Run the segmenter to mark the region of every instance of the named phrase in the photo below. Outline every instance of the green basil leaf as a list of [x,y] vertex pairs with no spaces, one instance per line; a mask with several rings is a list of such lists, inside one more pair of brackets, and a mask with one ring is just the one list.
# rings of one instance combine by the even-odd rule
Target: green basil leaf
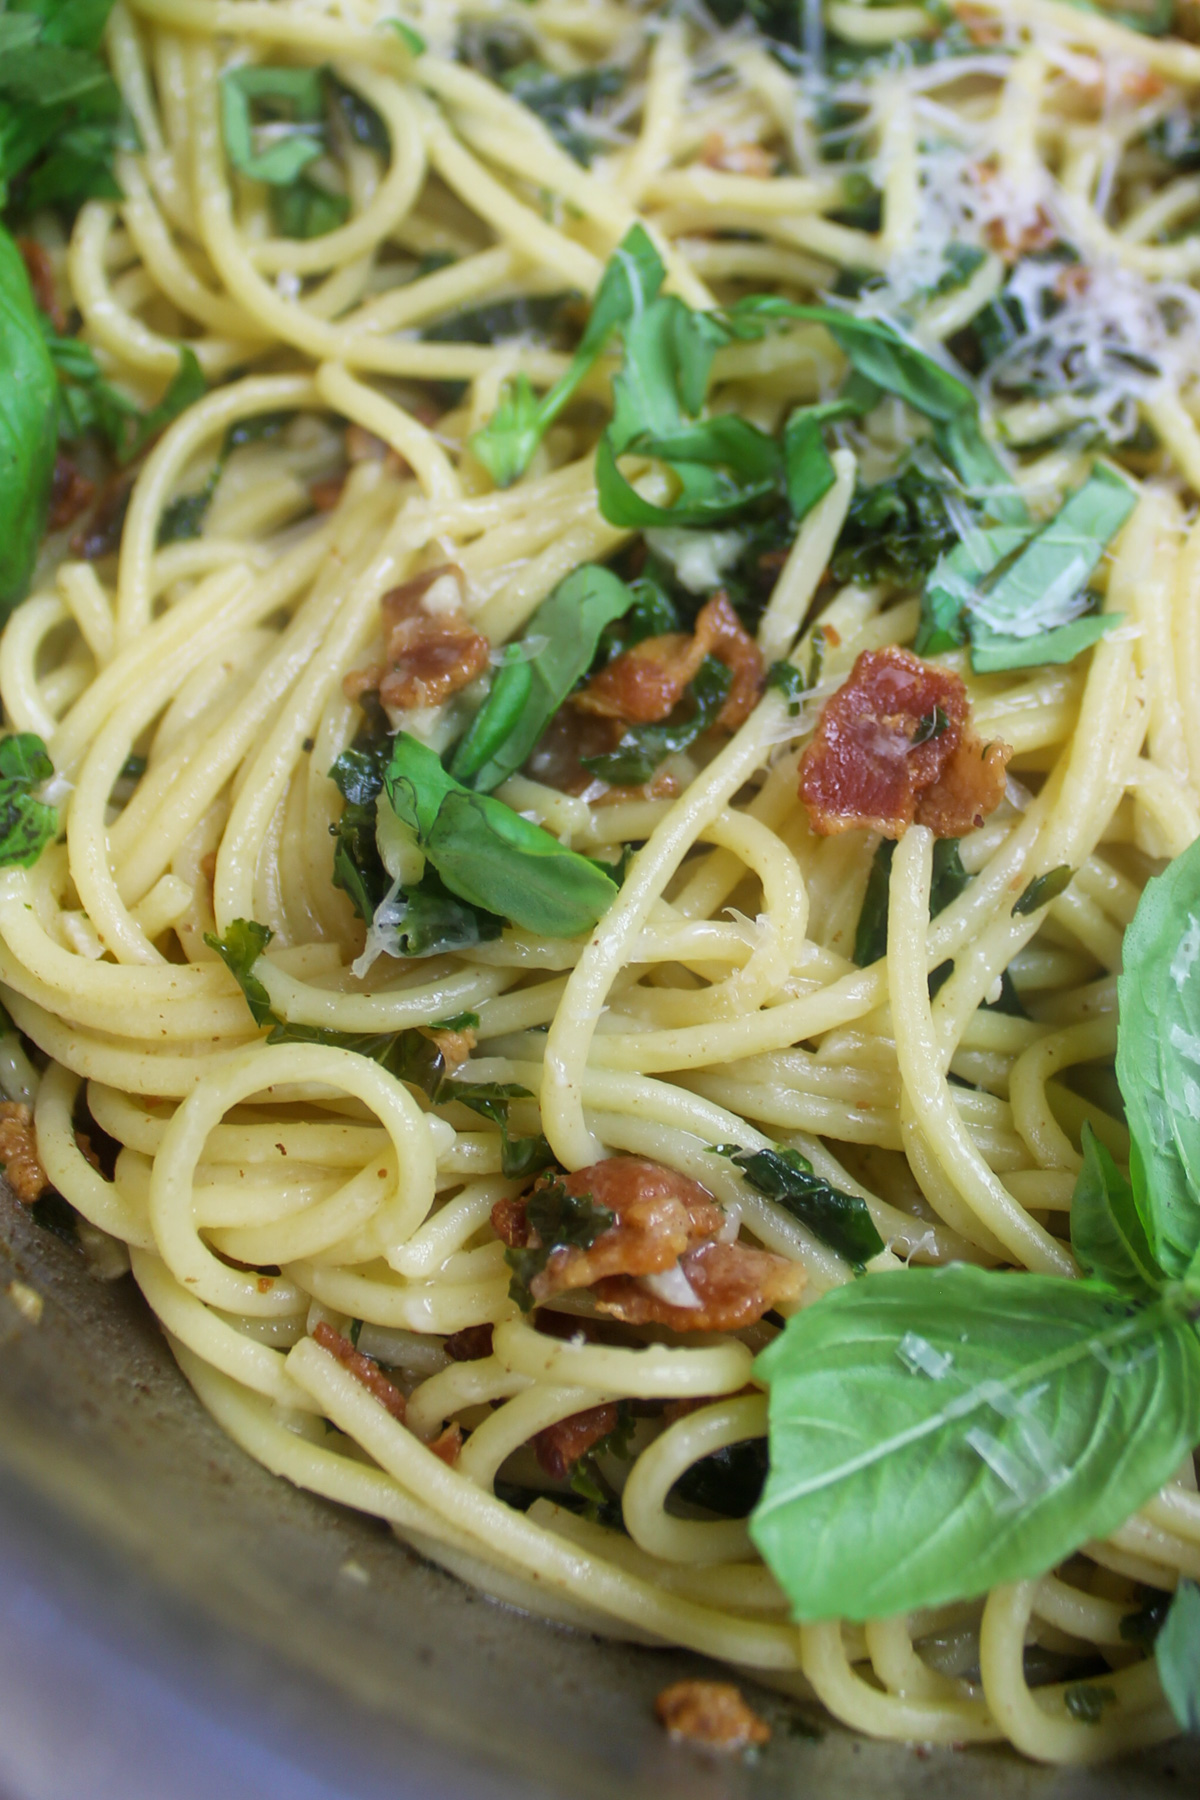
[[0,414],[0,618],[7,615],[26,595],[45,525],[57,447],[58,383],[40,324],[22,257],[10,235],[0,227],[0,380],[5,398]]
[[669,718],[662,723],[628,728],[614,751],[582,759],[583,766],[601,779],[615,784],[639,786],[649,781],[667,755],[685,750],[715,722],[732,686],[732,671],[715,658],[708,655]]
[[[324,119],[325,97],[320,70],[288,67],[251,66],[235,69],[222,76],[220,84],[222,127],[226,151],[233,166],[247,177],[273,185],[290,186],[308,164],[323,153],[323,139],[300,128],[318,126]],[[255,150],[252,105],[256,101],[272,118],[288,120],[299,128],[260,151]]]
[[1083,1166],[1077,1178],[1070,1211],[1071,1244],[1077,1260],[1084,1271],[1120,1291],[1142,1299],[1162,1286],[1162,1274],[1154,1259],[1134,1201],[1132,1187],[1085,1120],[1082,1130]]
[[555,713],[593,662],[602,632],[631,609],[635,594],[609,570],[598,565],[585,565],[566,578],[532,615],[521,644],[507,646],[514,659],[501,664],[486,702],[459,746],[451,765],[452,775],[482,793],[492,790],[524,764]]
[[736,303],[727,316],[741,329],[761,329],[773,322],[810,322],[824,325],[858,373],[881,391],[895,395],[938,426],[939,447],[966,486],[986,502],[988,512],[1003,523],[1022,523],[1028,514],[1005,468],[981,434],[976,397],[969,387],[884,321],[859,317],[835,307],[791,303],[773,296],[749,296]]
[[30,13],[5,13],[0,16],[0,50],[6,57],[35,43],[41,37],[42,29],[40,21]]
[[270,209],[273,226],[279,235],[298,240],[308,240],[326,235],[343,224],[349,216],[350,202],[345,196],[331,192],[302,174],[291,185],[271,187]]
[[180,347],[179,368],[159,403],[142,416],[130,441],[118,454],[122,463],[132,460],[182,413],[205,396],[207,385],[194,351],[187,344]]
[[1200,1734],[1200,1588],[1193,1580],[1183,1579],[1179,1584],[1165,1621],[1155,1641],[1155,1654],[1159,1676],[1165,1696],[1182,1730],[1193,1735]]
[[1013,916],[1029,916],[1052,902],[1069,886],[1075,872],[1070,866],[1063,864],[1031,879],[1011,909]]
[[270,998],[264,985],[253,973],[253,967],[274,934],[271,929],[257,921],[240,919],[232,922],[223,938],[209,933],[204,934],[204,943],[216,952],[240,985],[255,1023],[261,1025],[277,1022],[271,1008]]
[[1184,1277],[1200,1245],[1200,1031],[1200,844],[1198,840],[1146,886],[1124,941],[1124,971],[1118,982],[1119,1029],[1116,1068],[1132,1138],[1131,1177],[1135,1199],[1154,1256],[1169,1278]]
[[617,897],[617,885],[592,862],[560,845],[549,833],[492,799],[466,791],[447,793],[423,847],[447,887],[473,905],[490,909],[524,929],[548,936],[574,936],[591,928]]
[[1002,526],[993,528],[977,528],[941,556],[928,579],[921,597],[921,616],[914,645],[917,655],[937,655],[967,641],[966,616],[982,582],[1030,540],[1028,528]]
[[457,1101],[497,1125],[501,1136],[502,1173],[509,1179],[524,1179],[540,1172],[556,1161],[545,1135],[512,1137],[509,1126],[509,1110],[512,1099],[532,1097],[529,1090],[516,1084],[487,1083],[447,1080],[439,1091],[439,1103]]
[[995,1585],[1041,1574],[1091,1538],[1105,1538],[1166,1480],[1200,1437],[1200,1344],[1190,1323],[1160,1303],[1136,1308],[1095,1283],[954,1266],[873,1274],[830,1293],[795,1316],[755,1366],[770,1385],[770,1475],[750,1533],[801,1619],[883,1617],[981,1594]]
[[35,797],[35,789],[54,775],[53,765],[42,739],[31,733],[19,733],[0,740],[0,867],[17,866],[29,868],[37,862],[43,849],[57,835],[59,819],[57,809]]
[[786,493],[793,518],[799,522],[835,484],[836,471],[824,442],[823,429],[825,425],[847,417],[859,416],[864,408],[851,397],[843,395],[839,399],[795,409],[790,415],[785,426],[783,448]]
[[714,1153],[727,1156],[745,1177],[750,1186],[778,1204],[819,1239],[858,1270],[886,1247],[861,1196],[844,1193],[814,1172],[811,1162],[797,1150],[778,1146],[771,1150],[747,1151],[730,1145],[714,1147]]
[[19,13],[32,15],[42,21],[42,36],[45,42],[93,51],[99,50],[107,20],[112,9],[113,0],[23,0]]
[[406,22],[396,18],[390,18],[382,21],[383,25],[395,31],[412,56],[416,57],[425,53],[428,47],[425,40],[417,30]]
[[[711,525],[778,491],[782,467],[779,449],[770,437],[734,414],[723,414],[695,423],[681,421],[670,430],[643,432],[622,443],[614,425],[601,440],[596,453],[597,493],[601,515],[613,524],[638,529]],[[667,462],[679,484],[678,498],[662,507],[641,497],[617,467],[616,457],[623,453],[643,455]]]
[[499,915],[521,927],[551,936],[572,936],[590,928],[607,909],[618,892],[615,883],[592,862],[563,847],[556,839],[500,802],[467,789],[444,770],[436,754],[404,732],[397,735],[385,779],[389,799],[398,817],[417,833],[420,845],[448,889],[471,905]]
[[968,628],[972,643],[972,665],[980,672],[1071,660],[1120,619],[1112,614],[1063,621],[1062,613],[1076,604],[1105,549],[1136,505],[1136,489],[1122,474],[1098,463],[1088,479],[985,592],[977,592],[967,603]]
[[636,225],[628,232],[607,265],[592,304],[588,325],[569,368],[539,401],[524,374],[504,390],[492,419],[470,439],[471,449],[499,486],[508,486],[523,473],[550,424],[559,415],[602,352],[613,330],[648,306],[657,293],[665,274],[662,261],[642,225]]

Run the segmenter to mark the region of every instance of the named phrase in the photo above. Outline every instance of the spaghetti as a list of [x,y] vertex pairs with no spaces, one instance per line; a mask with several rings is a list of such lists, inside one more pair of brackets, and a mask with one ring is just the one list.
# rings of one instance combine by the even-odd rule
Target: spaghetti
[[[90,198],[51,260],[103,378],[144,411],[195,357],[197,393],[137,460],[120,537],[83,556],[57,531],[0,643],[0,689],[8,728],[45,741],[64,830],[30,866],[0,869],[5,1092],[33,1105],[40,1163],[99,1244],[117,1239],[199,1399],[249,1453],[296,1484],[385,1519],[419,1551],[501,1599],[584,1628],[702,1651],[876,1736],[960,1744],[1003,1739],[1043,1761],[1087,1761],[1170,1736],[1177,1722],[1127,1621],[1200,1571],[1200,1507],[1191,1459],[1140,1512],[1041,1574],[886,1619],[799,1623],[746,1528],[768,1419],[754,1360],[791,1314],[875,1272],[962,1262],[1071,1277],[1070,1209],[1087,1133],[1123,1165],[1130,1145],[1111,1078],[1122,940],[1148,878],[1200,837],[1200,394],[1195,385],[1198,47],[1052,0],[806,7],[784,32],[773,13],[624,4],[418,5],[400,21],[377,0],[117,0],[104,48],[140,146],[117,153],[118,198]],[[796,518],[777,496],[710,525],[669,520],[679,471],[643,440],[618,449],[629,512],[602,503],[617,339],[570,375],[591,302],[632,242],[646,244],[682,317],[726,315],[752,293],[801,308],[713,344],[707,418],[737,418],[774,443],[789,417],[831,401],[860,350],[805,305],[880,324],[978,399],[982,438],[1032,531],[1103,467],[1119,471],[1130,516],[1096,538],[1095,610],[1014,627],[998,614],[926,655],[956,679],[980,745],[1007,746],[1007,782],[957,837],[952,892],[930,827],[817,829],[798,787],[825,706],[869,656],[914,643],[934,562],[972,540],[975,486],[938,451],[937,425],[893,388],[819,420],[824,489]],[[401,740],[446,761],[501,680],[542,679],[545,606],[578,571],[597,567],[675,604],[641,640],[692,644],[701,605],[721,589],[760,674],[742,720],[714,729],[734,654],[723,638],[676,683],[654,754],[631,712],[596,717],[590,752],[568,697],[609,652],[637,652],[618,612],[565,687],[572,753],[608,770],[572,786],[544,744],[507,771],[489,800],[551,843],[554,893],[603,891],[582,929],[515,924],[499,889],[423,881],[433,839],[354,777]],[[592,1257],[606,1220],[538,1245],[536,1195],[590,1203],[568,1176],[615,1156],[701,1190],[730,1246],[788,1273],[748,1323],[687,1330],[700,1288],[693,1226],[663,1267],[537,1289],[547,1258]],[[748,1178],[746,1157],[789,1150],[877,1246],[866,1257]],[[569,377],[573,391],[532,433],[508,486],[492,478],[498,423]],[[1084,628],[1082,654],[1043,659],[1036,632]],[[480,644],[469,680],[439,688],[431,618],[451,672]],[[984,630],[1025,652],[980,671]],[[415,680],[383,719],[387,667]],[[514,1267],[542,1299],[523,1311]],[[355,1356],[389,1371],[365,1386]]]

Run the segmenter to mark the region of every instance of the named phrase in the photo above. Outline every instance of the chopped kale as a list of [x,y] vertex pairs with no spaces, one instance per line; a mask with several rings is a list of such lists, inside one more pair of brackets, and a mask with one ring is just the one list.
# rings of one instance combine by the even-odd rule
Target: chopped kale
[[945,486],[911,463],[896,476],[877,484],[858,485],[835,551],[831,569],[837,582],[887,582],[903,588],[917,588],[940,557],[960,540],[947,508]]
[[768,1444],[764,1437],[729,1445],[698,1460],[687,1469],[671,1490],[672,1496],[725,1518],[742,1518],[748,1516],[758,1502],[766,1479],[768,1464]]
[[504,1257],[514,1272],[509,1287],[510,1297],[526,1312],[533,1306],[531,1283],[545,1269],[553,1252],[562,1247],[590,1248],[614,1223],[615,1215],[610,1209],[595,1202],[590,1195],[572,1196],[560,1181],[551,1180],[535,1189],[525,1209],[528,1223],[541,1241],[538,1247],[508,1247]]

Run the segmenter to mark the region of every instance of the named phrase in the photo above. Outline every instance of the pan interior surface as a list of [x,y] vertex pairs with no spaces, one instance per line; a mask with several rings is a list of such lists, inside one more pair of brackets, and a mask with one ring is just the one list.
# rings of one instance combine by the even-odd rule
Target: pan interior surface
[[[1102,1770],[1035,1768],[1002,1751],[925,1751],[861,1740],[758,1689],[752,1697],[773,1725],[772,1743],[754,1760],[715,1760],[668,1742],[652,1718],[653,1695],[670,1680],[706,1670],[701,1658],[607,1642],[533,1619],[483,1598],[409,1552],[382,1526],[324,1503],[276,1478],[244,1455],[200,1409],[130,1281],[98,1283],[78,1253],[5,1196],[0,1201],[0,1783],[5,1800],[187,1799],[220,1792],[222,1800],[455,1795],[456,1800],[523,1795],[670,1800],[809,1794],[832,1800],[936,1794],[1015,1800],[1175,1796],[1198,1791],[1200,1745],[1180,1743]],[[36,1325],[9,1294],[15,1279],[43,1298]]]

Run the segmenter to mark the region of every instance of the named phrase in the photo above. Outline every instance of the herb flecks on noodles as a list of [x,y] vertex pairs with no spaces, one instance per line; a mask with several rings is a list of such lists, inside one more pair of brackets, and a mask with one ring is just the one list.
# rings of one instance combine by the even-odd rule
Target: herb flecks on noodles
[[540,0],[498,16],[277,2],[206,10],[185,0],[40,0],[0,14],[0,611],[0,941],[5,1119],[37,1217],[131,1268],[203,1403],[249,1452],[473,1569],[496,1564],[502,1593],[757,1669],[871,1735],[957,1744],[1005,1739],[1040,1761],[1088,1761],[1194,1728],[1200,1715],[1199,1441],[1200,635],[1196,625],[1200,474],[1200,57],[1184,6],[718,4],[576,13]]

